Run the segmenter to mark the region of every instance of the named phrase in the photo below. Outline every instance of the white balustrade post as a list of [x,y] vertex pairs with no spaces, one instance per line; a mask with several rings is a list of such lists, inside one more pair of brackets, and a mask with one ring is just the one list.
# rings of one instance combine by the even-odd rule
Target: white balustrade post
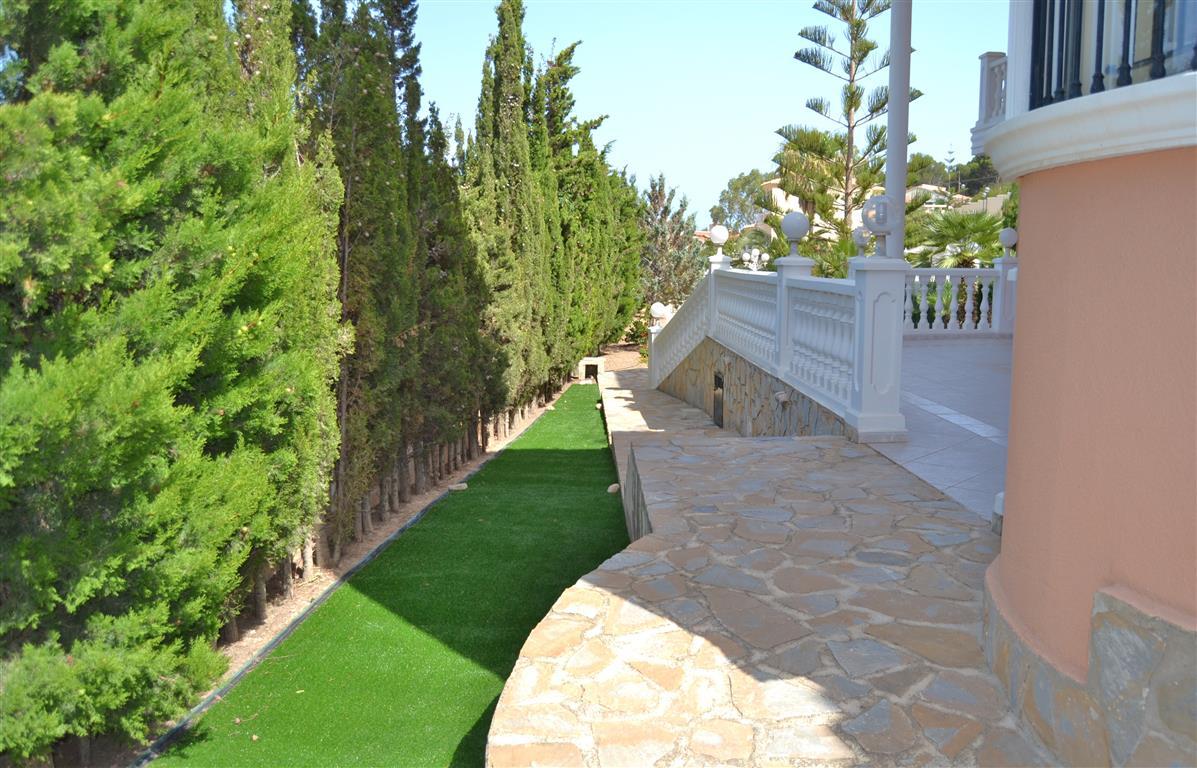
[[1008,334],[1013,334],[1016,308],[1016,284],[1018,261],[1017,257],[1011,256],[994,259],[995,279],[993,298],[993,315],[992,328],[995,333]]
[[808,217],[800,211],[791,211],[782,218],[781,228],[790,246],[789,254],[775,261],[777,273],[777,290],[775,331],[777,350],[776,359],[779,373],[783,378],[791,372],[793,348],[790,326],[791,316],[786,281],[788,277],[810,277],[815,261],[799,255],[799,242],[809,232],[810,224]]
[[777,357],[779,373],[786,377],[791,371],[793,348],[790,325],[792,312],[788,300],[787,277],[810,277],[815,264],[814,260],[800,256],[787,256],[775,260],[778,278],[777,289],[777,335],[778,353]]
[[717,281],[715,273],[720,270],[731,269],[732,259],[723,253],[723,247],[730,234],[724,225],[715,225],[710,228],[710,240],[716,247],[716,252],[709,260],[709,283],[708,320],[707,335],[713,338],[718,315],[717,296]]
[[900,413],[900,391],[904,289],[910,267],[904,259],[856,257],[852,259],[856,286],[856,304],[852,388],[847,416],[847,423],[855,429],[860,442],[885,442],[905,439],[905,417]]
[[1017,230],[1005,227],[998,235],[1004,250],[1004,256],[994,260],[994,267],[996,275],[993,297],[993,313],[992,328],[995,333],[1013,334],[1016,305],[1016,284],[1018,261],[1013,250],[1019,240]]
[[649,366],[650,387],[654,389],[658,387],[661,382],[660,362],[658,358],[656,346],[656,340],[658,335],[662,329],[660,326],[654,326],[649,328],[648,348]]

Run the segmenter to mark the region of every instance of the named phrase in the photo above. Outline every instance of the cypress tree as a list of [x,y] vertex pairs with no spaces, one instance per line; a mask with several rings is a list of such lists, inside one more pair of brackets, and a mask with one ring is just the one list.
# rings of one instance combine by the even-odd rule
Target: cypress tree
[[236,5],[231,29],[218,4],[102,1],[38,5],[34,15],[21,6],[0,15],[0,39],[5,40],[0,128],[0,313],[9,332],[0,338],[0,514],[3,659],[0,663],[0,751],[19,759],[40,755],[62,737],[114,733],[142,739],[150,723],[173,716],[216,677],[225,662],[212,648],[218,630],[264,582],[265,569],[289,555],[316,519],[336,444],[331,386],[341,345],[335,306],[335,265],[331,251],[340,183],[329,166],[298,151],[310,141],[295,117],[288,7],[247,0]]

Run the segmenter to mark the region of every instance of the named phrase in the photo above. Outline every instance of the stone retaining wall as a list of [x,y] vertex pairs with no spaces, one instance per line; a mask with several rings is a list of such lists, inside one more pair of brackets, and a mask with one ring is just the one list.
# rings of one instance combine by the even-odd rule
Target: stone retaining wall
[[724,377],[724,427],[746,437],[769,436],[844,436],[855,441],[857,436],[841,417],[793,387],[763,370],[755,364],[708,337],[703,340],[659,385],[660,390],[713,415],[713,377],[717,372]]
[[626,526],[630,541],[635,541],[652,532],[652,528],[648,512],[648,506],[644,497],[642,483],[636,466],[635,455],[635,447],[629,450],[625,480],[622,486],[622,501],[624,510]]
[[986,587],[985,594],[985,652],[989,664],[1007,692],[1011,707],[1022,725],[1030,728],[1063,763],[1074,765],[1197,766],[1197,634],[1146,614],[1107,591],[1097,593],[1091,619],[1089,669],[1085,685],[1065,676],[1033,652],[1005,620]]

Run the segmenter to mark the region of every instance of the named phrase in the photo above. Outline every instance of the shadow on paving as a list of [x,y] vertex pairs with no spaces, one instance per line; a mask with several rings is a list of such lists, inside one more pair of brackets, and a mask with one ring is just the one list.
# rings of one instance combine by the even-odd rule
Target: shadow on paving
[[619,497],[606,491],[616,477],[593,385],[577,385],[568,390],[528,431],[468,480],[469,490],[447,495],[334,594],[196,724],[159,762],[192,765],[268,765],[304,762],[319,765],[481,765],[496,700],[527,636],[565,589],[628,544]]

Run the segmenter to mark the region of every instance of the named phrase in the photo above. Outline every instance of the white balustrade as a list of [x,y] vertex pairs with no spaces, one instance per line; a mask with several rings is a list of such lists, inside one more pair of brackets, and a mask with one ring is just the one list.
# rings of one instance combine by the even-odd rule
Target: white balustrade
[[1007,73],[1008,67],[1006,54],[997,52],[988,52],[980,55],[980,80],[978,114],[978,120],[972,129],[972,147],[974,155],[984,153],[984,135],[986,131],[1004,120],[1006,115],[1007,83]]
[[910,269],[904,260],[883,258],[853,258],[849,279],[811,278],[811,260],[795,256],[776,260],[780,273],[728,269],[726,256],[711,259],[711,270],[664,328],[653,329],[650,340],[650,380],[657,387],[708,336],[840,416],[865,441],[900,439],[906,427],[898,405],[903,337],[966,337],[1011,333],[1014,325],[1016,257],[996,259],[994,269]]
[[711,278],[705,275],[696,285],[692,294],[674,314],[663,327],[650,329],[649,368],[651,386],[655,388],[694,350],[707,334],[709,319],[709,300],[710,292],[707,285]]
[[1010,311],[1003,313],[1002,306],[1014,289],[1014,283],[1008,280],[1008,271],[1013,264],[999,258],[996,268],[957,268],[947,269],[923,268],[911,270],[907,275],[903,325],[905,337],[1009,334],[1012,329]]
[[849,403],[854,368],[855,286],[851,280],[799,277],[786,280],[787,309],[790,313],[788,343],[791,350],[789,374],[802,390],[820,395],[836,403]]
[[777,361],[776,323],[777,273],[730,269],[719,269],[711,272],[710,276],[715,282],[714,296],[713,337],[724,345],[759,365],[771,370]]

